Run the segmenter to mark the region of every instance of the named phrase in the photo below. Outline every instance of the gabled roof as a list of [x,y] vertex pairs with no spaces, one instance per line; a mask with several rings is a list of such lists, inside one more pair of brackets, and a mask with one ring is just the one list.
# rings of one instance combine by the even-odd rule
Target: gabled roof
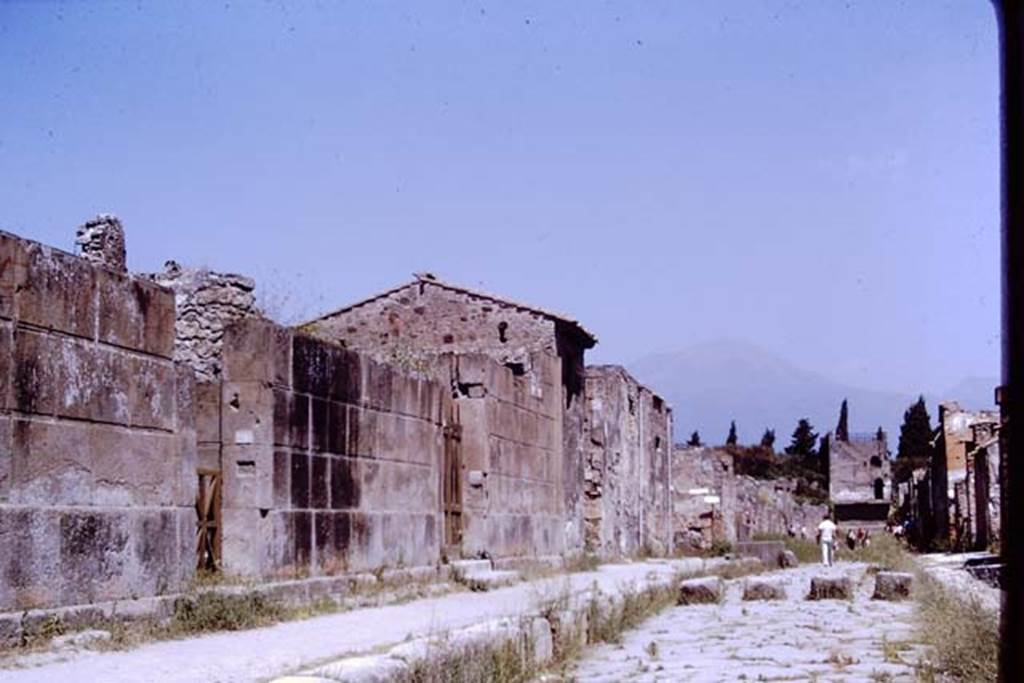
[[567,326],[581,338],[587,348],[592,347],[598,339],[576,320],[565,315],[545,309],[523,303],[482,291],[443,281],[431,273],[415,273],[413,280],[375,294],[365,299],[322,315],[304,324],[305,325],[332,318],[394,294],[407,288],[420,284],[432,286],[490,301],[544,317]]

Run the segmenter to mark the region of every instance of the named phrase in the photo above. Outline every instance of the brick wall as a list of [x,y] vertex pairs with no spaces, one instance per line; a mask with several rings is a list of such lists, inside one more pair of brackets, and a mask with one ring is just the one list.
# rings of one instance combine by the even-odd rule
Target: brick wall
[[440,558],[441,533],[439,489],[445,403],[451,400],[441,385],[332,344],[297,333],[264,320],[240,321],[227,329],[224,346],[221,415],[223,440],[224,514],[223,560],[226,571],[245,575],[320,574],[368,570],[386,566],[417,566],[433,564]]
[[0,232],[0,578],[0,611],[153,595],[176,590],[191,576],[194,560],[196,460],[192,372],[173,363],[174,299],[168,290],[37,243]]

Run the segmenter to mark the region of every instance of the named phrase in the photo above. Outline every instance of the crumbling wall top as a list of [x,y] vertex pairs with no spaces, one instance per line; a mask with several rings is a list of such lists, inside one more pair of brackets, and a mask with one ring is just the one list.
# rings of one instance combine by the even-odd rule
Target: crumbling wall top
[[81,257],[92,263],[104,266],[120,273],[127,273],[125,239],[124,230],[118,218],[110,214],[100,214],[94,218],[87,221],[76,230],[76,243]]
[[259,315],[254,296],[255,283],[253,279],[235,274],[216,273],[204,268],[183,267],[174,261],[168,261],[163,272],[146,276],[175,292],[176,312],[176,328],[175,359],[192,367],[200,380],[211,380],[221,373],[221,353],[225,330],[233,321]]

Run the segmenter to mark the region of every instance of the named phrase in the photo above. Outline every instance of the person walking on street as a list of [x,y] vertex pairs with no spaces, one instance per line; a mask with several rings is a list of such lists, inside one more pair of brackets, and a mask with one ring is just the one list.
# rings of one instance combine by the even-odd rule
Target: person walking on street
[[836,524],[832,521],[827,511],[818,527],[818,542],[820,543],[822,554],[822,564],[829,567],[833,565],[834,561],[834,551],[835,533],[837,528]]

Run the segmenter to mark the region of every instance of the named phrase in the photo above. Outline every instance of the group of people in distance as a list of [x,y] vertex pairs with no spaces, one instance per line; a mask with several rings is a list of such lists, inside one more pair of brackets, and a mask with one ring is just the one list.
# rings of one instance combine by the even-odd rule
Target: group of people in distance
[[[834,565],[836,535],[839,527],[832,521],[830,513],[826,513],[822,521],[818,526],[817,541],[820,545],[822,554],[822,563],[825,567]],[[846,540],[847,546],[851,551],[859,547],[865,548],[869,546],[871,541],[870,532],[862,528],[855,530],[851,528],[847,531]]]

